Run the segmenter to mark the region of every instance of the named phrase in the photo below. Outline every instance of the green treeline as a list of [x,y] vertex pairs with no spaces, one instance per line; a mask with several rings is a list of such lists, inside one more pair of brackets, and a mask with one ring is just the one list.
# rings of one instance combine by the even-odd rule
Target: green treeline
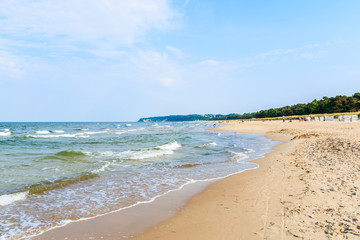
[[273,108],[252,113],[237,114],[221,115],[208,114],[202,115],[195,114],[189,115],[176,115],[157,117],[143,118],[139,120],[140,122],[151,121],[184,121],[207,120],[223,120],[240,119],[263,118],[268,118],[286,116],[298,115],[321,114],[339,113],[348,112],[356,112],[360,111],[360,93],[356,93],[352,96],[345,96],[341,95],[334,97],[324,97],[320,100],[316,100],[316,99],[309,103],[303,104],[298,104],[291,106],[287,106],[279,108]]
[[262,118],[267,118],[285,116],[299,115],[320,114],[336,113],[349,112],[355,112],[360,111],[360,93],[356,93],[352,96],[345,96],[341,95],[334,97],[324,97],[320,100],[316,100],[316,99],[309,103],[305,104],[298,104],[291,106],[287,106],[279,108],[274,108],[266,110],[262,110],[257,112],[252,113],[233,116],[225,116],[224,120],[225,119],[239,119]]

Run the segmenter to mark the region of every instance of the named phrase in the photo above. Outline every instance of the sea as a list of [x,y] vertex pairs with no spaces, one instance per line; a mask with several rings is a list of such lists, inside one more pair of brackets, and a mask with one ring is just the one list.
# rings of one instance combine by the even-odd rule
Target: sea
[[263,157],[277,143],[258,134],[246,134],[224,131],[212,131],[213,123],[206,122],[75,122],[7,123],[3,122],[0,126],[0,239],[26,239],[54,228],[93,217],[135,206],[141,203],[152,202],[158,197],[189,184],[204,181],[218,179],[249,169],[258,168],[257,164],[248,161]]

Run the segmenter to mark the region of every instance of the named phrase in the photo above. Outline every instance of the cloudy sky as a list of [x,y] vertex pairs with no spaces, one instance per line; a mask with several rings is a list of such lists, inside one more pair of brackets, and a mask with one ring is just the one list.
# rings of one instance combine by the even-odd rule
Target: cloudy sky
[[265,0],[261,1],[239,0],[87,0],[0,0],[0,94],[1,108],[0,121],[135,121],[142,117],[176,114],[207,113],[241,113],[311,101],[325,96],[350,95],[360,91],[360,0],[341,1],[335,0]]

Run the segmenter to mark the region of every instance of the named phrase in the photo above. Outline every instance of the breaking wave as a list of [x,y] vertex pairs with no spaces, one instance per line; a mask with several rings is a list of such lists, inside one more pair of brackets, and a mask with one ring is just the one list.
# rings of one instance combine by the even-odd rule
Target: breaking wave
[[211,142],[209,143],[204,144],[197,146],[194,147],[196,148],[202,148],[208,146],[217,146],[216,142]]
[[0,136],[10,136],[11,134],[11,132],[0,132]]

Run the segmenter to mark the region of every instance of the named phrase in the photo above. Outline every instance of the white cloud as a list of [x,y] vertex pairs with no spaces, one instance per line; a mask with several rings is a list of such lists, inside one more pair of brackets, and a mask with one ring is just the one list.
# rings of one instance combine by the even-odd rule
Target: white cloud
[[165,48],[174,55],[179,58],[184,58],[184,54],[181,50],[174,47],[168,46]]
[[[334,41],[329,41],[321,43],[310,44],[302,46],[296,48],[284,49],[277,49],[261,53],[253,57],[249,58],[250,60],[259,59],[264,59],[266,58],[280,56],[293,54],[293,55],[302,57],[307,58],[318,58],[323,56],[328,52],[324,50],[320,51],[317,49],[321,48],[344,43],[344,41],[342,40],[332,40]],[[315,50],[313,52],[309,52],[310,48]]]
[[317,51],[319,52],[308,53],[308,52],[300,54],[301,57],[308,59],[313,59],[320,58],[324,56],[329,52],[327,51]]
[[141,40],[142,36],[152,29],[164,30],[172,28],[179,14],[170,7],[167,0],[133,0],[129,1],[107,0],[79,0],[75,1],[71,0],[54,1],[40,0],[29,1],[21,0],[2,0],[0,3],[0,34],[22,38],[27,37],[41,39],[46,42],[49,38],[58,39],[65,39],[84,43],[92,45],[108,45],[131,44]]
[[163,54],[153,50],[148,51],[139,51],[136,56],[132,57],[132,62],[136,70],[134,70],[137,74],[136,78],[141,81],[145,81],[151,84],[156,83],[167,87],[178,84],[181,80],[182,71],[179,69],[183,69],[181,67],[174,63],[169,59],[167,54]]
[[208,60],[201,61],[200,64],[205,65],[217,65],[218,63],[218,61],[212,59],[208,59]]
[[8,52],[4,51],[0,51],[0,75],[4,77],[4,76],[15,77],[20,77],[25,72],[20,68],[21,64],[20,62],[21,60],[12,54]]

